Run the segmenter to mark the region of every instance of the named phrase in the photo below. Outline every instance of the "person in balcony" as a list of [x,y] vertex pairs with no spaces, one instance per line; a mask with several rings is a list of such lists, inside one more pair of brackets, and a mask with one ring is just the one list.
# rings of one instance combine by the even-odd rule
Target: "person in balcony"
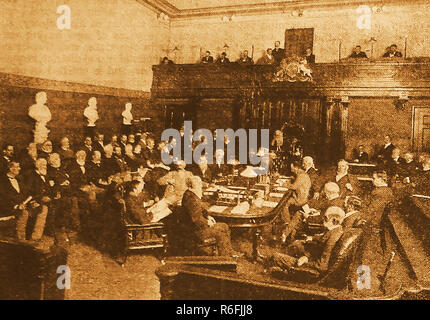
[[354,49],[354,50],[349,57],[349,58],[354,59],[366,59],[368,58],[366,53],[361,50],[361,46],[359,45],[357,45]]
[[222,52],[220,56],[216,61],[217,64],[226,64],[230,63],[230,61],[227,57],[227,54],[224,52]]
[[214,60],[212,56],[211,55],[210,51],[206,51],[205,56],[203,56],[202,60],[201,58],[201,63],[204,64],[210,64],[214,62]]
[[385,58],[403,57],[402,53],[400,51],[399,52],[396,44],[392,44],[387,51],[383,56]]

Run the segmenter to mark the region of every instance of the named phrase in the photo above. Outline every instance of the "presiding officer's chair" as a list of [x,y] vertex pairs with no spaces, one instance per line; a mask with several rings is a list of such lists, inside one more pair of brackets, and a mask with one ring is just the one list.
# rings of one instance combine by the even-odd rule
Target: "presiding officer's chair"
[[126,218],[126,207],[124,199],[120,199],[119,201],[121,205],[121,222],[124,235],[124,241],[123,246],[121,266],[125,264],[129,253],[131,250],[162,249],[161,259],[160,259],[163,265],[166,257],[168,245],[167,236],[164,223],[161,222],[145,224],[141,224],[129,223]]

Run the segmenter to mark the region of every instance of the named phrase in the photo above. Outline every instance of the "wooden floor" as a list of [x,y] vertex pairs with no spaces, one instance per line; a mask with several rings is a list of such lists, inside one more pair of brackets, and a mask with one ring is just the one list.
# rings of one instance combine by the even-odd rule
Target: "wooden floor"
[[130,255],[124,267],[122,267],[110,257],[91,247],[79,243],[71,246],[69,250],[68,264],[71,271],[71,286],[70,290],[66,290],[66,300],[87,300],[91,299],[100,300],[124,300],[128,299],[137,300],[160,300],[159,285],[158,279],[155,274],[155,269],[161,266],[160,260],[149,254],[142,254]]

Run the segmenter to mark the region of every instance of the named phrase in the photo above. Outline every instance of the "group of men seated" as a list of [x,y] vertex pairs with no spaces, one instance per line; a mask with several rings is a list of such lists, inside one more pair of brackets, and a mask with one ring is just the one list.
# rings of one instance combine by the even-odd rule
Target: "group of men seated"
[[381,149],[375,153],[375,157],[370,157],[366,151],[364,145],[359,146],[354,159],[354,163],[362,163],[366,164],[370,163],[374,163],[377,169],[385,170],[389,178],[389,185],[395,187],[409,186],[416,192],[425,195],[429,195],[430,193],[429,187],[430,179],[430,155],[422,153],[415,157],[413,153],[408,151],[402,154],[402,151],[391,142],[391,137],[386,135]]
[[[45,141],[41,146],[31,143],[20,153],[15,153],[14,145],[6,144],[3,148],[0,163],[0,196],[2,207],[0,218],[0,232],[2,236],[14,237],[17,241],[37,245],[48,227],[58,243],[74,242],[84,232],[90,216],[94,216],[111,186],[122,185],[125,192],[120,195],[126,202],[126,223],[134,223],[145,224],[158,221],[166,216],[165,212],[174,212],[180,207],[188,219],[184,220],[195,237],[202,240],[210,236],[215,238],[220,255],[240,256],[231,247],[228,225],[217,222],[204,211],[201,200],[203,179],[207,184],[216,176],[221,176],[231,171],[234,164],[226,164],[221,167],[220,157],[225,155],[218,153],[218,160],[212,165],[203,159],[197,164],[189,166],[189,170],[185,170],[186,166],[184,161],[176,161],[169,166],[164,165],[161,158],[161,151],[167,147],[168,141],[159,142],[156,149],[154,138],[147,133],[113,136],[109,142],[105,143],[103,134],[97,133],[94,138],[85,137],[81,144],[72,149],[68,138],[63,136],[58,147],[53,147],[52,141]],[[188,237],[189,233],[183,236]]]
[[[285,49],[280,47],[280,41],[276,41],[274,47],[275,48],[268,48],[263,55],[255,63],[253,57],[249,56],[248,50],[241,51],[239,58],[235,62],[242,65],[253,65],[254,63],[260,65],[279,65],[286,56]],[[212,55],[210,51],[206,51],[204,56],[200,59],[202,64],[210,64],[214,63],[219,64],[228,64],[232,62],[227,56],[227,52],[222,52],[216,60]],[[403,54],[398,49],[397,44],[392,44],[381,57],[386,58],[402,58]],[[347,57],[350,59],[368,59],[366,52],[362,51],[361,45],[357,45],[353,50],[353,52]],[[308,64],[315,64],[315,56],[313,53],[311,48],[307,48],[302,57],[302,61]],[[161,64],[173,64],[174,62],[167,57],[165,57],[161,60]]]
[[[403,57],[403,55],[399,50],[398,52],[398,48],[396,44],[392,44],[383,55],[382,57],[385,58],[399,58]],[[368,59],[366,52],[362,51],[361,45],[357,45],[354,49],[350,56],[347,58],[354,59]]]

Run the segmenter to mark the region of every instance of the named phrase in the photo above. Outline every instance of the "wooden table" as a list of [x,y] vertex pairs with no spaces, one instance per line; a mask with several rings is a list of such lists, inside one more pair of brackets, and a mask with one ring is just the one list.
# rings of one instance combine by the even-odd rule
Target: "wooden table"
[[[272,223],[278,211],[274,208],[268,207],[263,207],[259,208],[251,204],[249,211],[245,214],[237,214],[231,213],[233,207],[228,207],[221,213],[208,212],[209,215],[214,217],[216,221],[221,222],[228,224],[232,228],[239,228],[250,229],[253,231],[252,244],[252,255],[255,262],[258,255],[258,248],[260,244],[261,236],[263,227]],[[279,202],[281,198],[269,198],[269,201],[274,201]],[[208,202],[208,209],[211,205]]]

